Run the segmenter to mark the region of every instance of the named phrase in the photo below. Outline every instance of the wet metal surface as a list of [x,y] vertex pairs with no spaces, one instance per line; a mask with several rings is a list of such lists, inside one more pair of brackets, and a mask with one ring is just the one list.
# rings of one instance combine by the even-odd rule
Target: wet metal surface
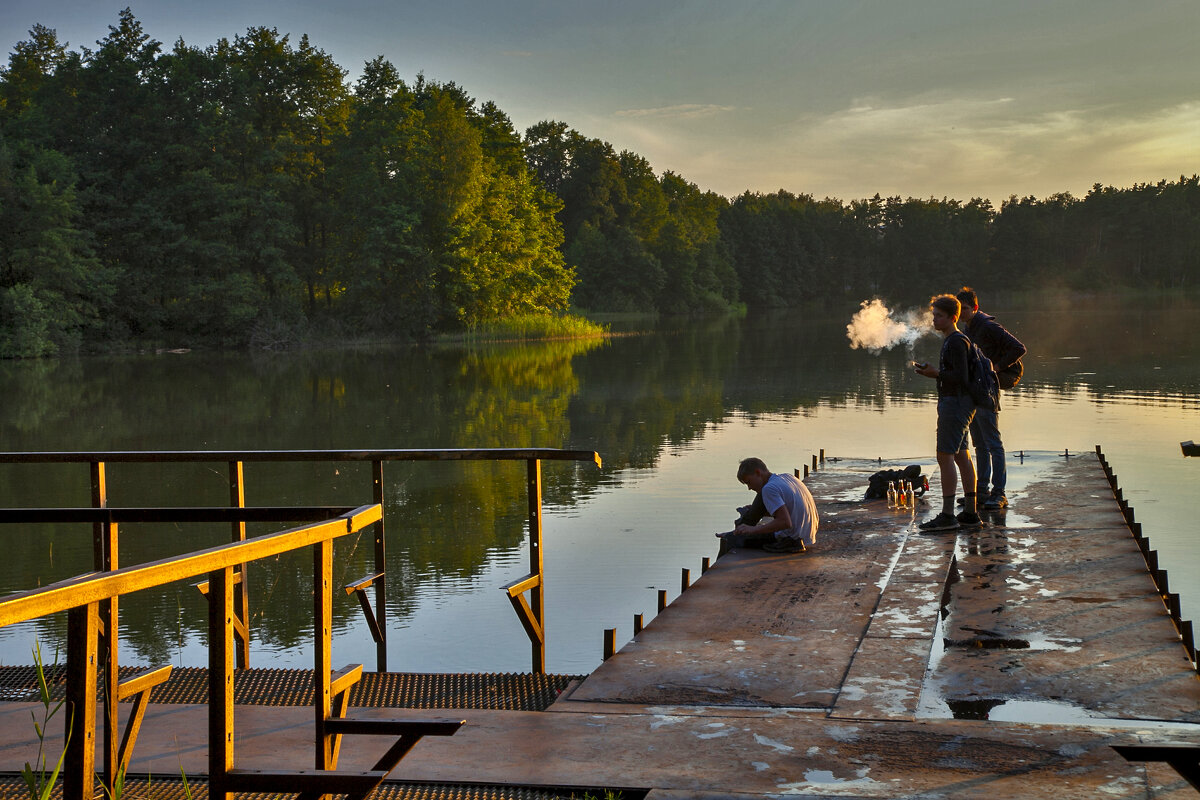
[[[543,712],[465,709],[466,724],[455,737],[422,741],[392,775],[403,780],[533,786],[618,786],[648,789],[651,800],[748,797],[971,798],[1185,798],[1197,793],[1167,765],[1126,762],[1110,744],[1200,745],[1200,682],[1093,454],[1067,460],[1045,454],[1013,469],[1011,508],[980,529],[921,536],[914,527],[930,510],[889,511],[882,501],[856,501],[875,466],[845,464],[808,477],[822,514],[818,545],[805,554],[771,556],[755,550],[727,554],[600,668]],[[303,768],[311,758],[311,710],[259,707],[238,711],[238,761],[252,767]],[[204,772],[204,707],[160,706],[149,712],[132,770],[162,774]],[[30,742],[0,741],[0,766],[18,767]],[[27,704],[1,703],[0,732],[29,717]],[[346,744],[341,766],[351,770],[378,755]],[[405,718],[418,710],[371,708],[355,714]]]

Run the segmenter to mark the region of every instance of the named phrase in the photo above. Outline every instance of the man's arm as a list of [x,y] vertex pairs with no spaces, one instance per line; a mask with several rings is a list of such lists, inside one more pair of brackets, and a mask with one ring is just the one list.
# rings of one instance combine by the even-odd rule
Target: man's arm
[[997,355],[994,357],[989,356],[997,371],[1013,365],[1025,355],[1027,351],[1025,345],[998,323],[993,320],[989,320],[985,328],[985,335],[989,341],[989,345],[985,352],[989,350]]
[[786,503],[782,503],[774,512],[768,511],[772,516],[772,521],[759,525],[739,524],[733,531],[738,534],[761,533],[773,533],[779,531],[792,529],[792,521]]

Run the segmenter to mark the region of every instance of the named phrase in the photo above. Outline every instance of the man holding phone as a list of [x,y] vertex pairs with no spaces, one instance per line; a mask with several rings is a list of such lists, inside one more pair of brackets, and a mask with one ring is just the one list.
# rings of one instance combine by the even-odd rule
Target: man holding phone
[[[943,509],[936,516],[918,526],[922,534],[958,529],[961,525],[976,526],[981,524],[976,507],[976,474],[967,445],[968,430],[977,410],[969,391],[967,338],[956,327],[962,305],[954,295],[939,295],[930,300],[934,328],[944,337],[937,368],[925,363],[914,362],[914,369],[919,374],[936,380],[938,393],[936,443],[936,452],[943,498]],[[955,489],[960,473],[964,492],[964,511],[955,518]]]

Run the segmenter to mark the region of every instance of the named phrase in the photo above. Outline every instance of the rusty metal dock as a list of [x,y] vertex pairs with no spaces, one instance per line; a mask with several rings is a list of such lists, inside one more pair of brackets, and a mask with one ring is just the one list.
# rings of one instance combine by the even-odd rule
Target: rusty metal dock
[[[1161,760],[1128,760],[1113,747],[1153,747],[1142,758],[1178,758],[1184,770],[1200,761],[1200,700],[1194,643],[1158,562],[1096,453],[1045,459],[983,528],[921,536],[914,526],[926,512],[897,511],[860,499],[873,465],[861,464],[816,470],[806,478],[822,512],[818,544],[805,554],[774,556],[751,550],[728,552],[613,656],[544,711],[460,710],[465,726],[453,737],[424,739],[393,772],[389,781],[489,786],[614,787],[653,799],[778,797],[929,798],[1180,798],[1197,796],[1189,781]],[[130,773],[203,777],[206,767],[207,706],[151,705]],[[311,768],[312,708],[238,707],[238,762],[266,769]],[[0,703],[0,770],[17,770],[35,748],[27,703]],[[355,717],[418,718],[427,711],[362,707]],[[345,747],[340,762],[348,769],[368,769],[374,755]]]

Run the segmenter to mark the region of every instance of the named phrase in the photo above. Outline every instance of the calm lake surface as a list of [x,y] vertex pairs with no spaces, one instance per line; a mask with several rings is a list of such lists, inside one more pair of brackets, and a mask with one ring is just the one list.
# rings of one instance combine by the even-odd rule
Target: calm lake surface
[[[776,472],[799,468],[822,448],[830,456],[922,464],[933,473],[934,387],[906,367],[911,357],[935,361],[940,339],[931,334],[915,344],[876,354],[850,348],[845,332],[851,314],[838,312],[617,325],[622,334],[606,340],[458,347],[361,349],[277,354],[190,354],[0,363],[0,450],[21,451],[553,447],[596,450],[605,465],[544,463],[547,670],[583,674],[600,663],[603,629],[616,627],[618,647],[631,637],[633,614],[653,615],[659,588],[676,597],[683,566],[698,576],[701,558],[717,554],[713,532],[730,528],[735,507],[750,497],[733,477],[738,459],[757,454]],[[1200,612],[1200,551],[1193,544],[1200,459],[1182,458],[1179,441],[1200,438],[1200,345],[1192,306],[1091,301],[1038,310],[985,307],[1029,346],[1025,380],[1005,398],[1001,424],[1010,458],[1010,497],[1018,513],[1023,472],[1013,455],[1022,450],[1041,462],[1102,445],[1177,591],[1187,620]],[[528,671],[530,646],[500,586],[527,573],[523,463],[388,464],[385,474],[389,557],[389,669],[408,671]],[[306,555],[251,567],[253,666],[309,666],[310,560]],[[122,601],[122,662],[204,665],[204,602],[189,583]],[[90,526],[0,527],[11,562],[0,576],[0,595],[90,570]],[[369,501],[369,465],[246,465],[247,504],[356,504]],[[223,465],[109,466],[110,505],[224,505],[227,491]],[[86,466],[0,466],[0,506],[89,505]],[[226,541],[228,526],[122,526],[121,561],[127,565]],[[374,647],[354,599],[338,595],[333,662],[374,664]],[[28,663],[35,637],[49,655],[65,644],[64,619],[0,629],[0,663]],[[338,545],[334,579],[345,582],[369,573],[370,539]]]

